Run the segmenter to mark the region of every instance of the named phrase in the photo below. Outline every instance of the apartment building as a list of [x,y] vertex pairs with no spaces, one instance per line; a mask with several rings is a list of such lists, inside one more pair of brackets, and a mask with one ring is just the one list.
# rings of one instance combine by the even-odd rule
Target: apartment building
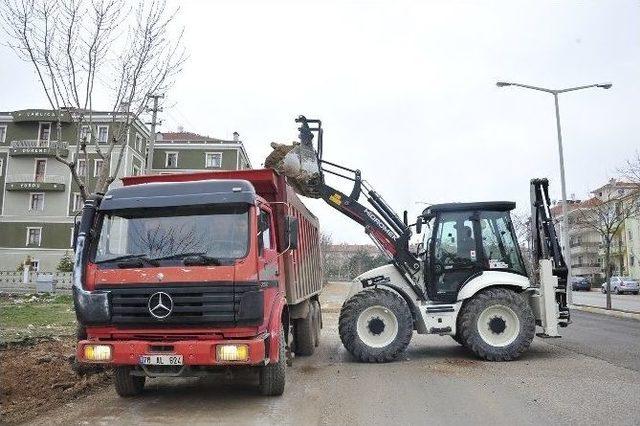
[[567,204],[569,228],[568,232],[569,240],[567,245],[564,240],[562,217],[562,203],[558,202],[551,209],[557,227],[560,231],[560,242],[564,251],[570,250],[572,265],[572,275],[577,276],[582,276],[594,279],[603,279],[605,270],[605,250],[602,243],[602,237],[596,230],[581,226],[576,226],[576,222],[585,209],[592,208],[599,203],[617,199],[623,206],[635,209],[638,213],[631,216],[623,222],[614,236],[610,250],[609,267],[613,275],[630,275],[636,278],[640,278],[640,267],[638,260],[640,253],[640,198],[637,184],[610,179],[607,183],[591,192],[592,197],[586,200],[568,200]]
[[188,132],[180,128],[177,132],[157,133],[153,156],[152,171],[156,173],[169,173],[190,172],[206,170],[239,170],[252,168],[248,155],[238,133],[234,131],[232,140],[225,140]]
[[[73,182],[69,168],[55,158],[56,154],[70,161],[74,156],[79,134],[86,134],[89,139],[92,133],[99,144],[107,145],[109,139],[126,118],[123,113],[92,112],[93,133],[85,126],[79,131],[77,124],[67,112],[63,115],[61,140],[57,140],[57,124],[55,111],[37,109],[24,110],[0,113],[0,270],[14,270],[28,258],[35,270],[54,271],[63,254],[71,251],[72,228],[74,217],[82,207],[82,201],[77,184]],[[137,120],[129,128],[122,164],[117,176],[137,174],[143,170],[145,162],[144,155],[149,134],[143,123]],[[94,186],[102,160],[97,154],[93,143],[88,143],[87,148],[88,158],[80,160],[77,166],[81,175],[88,169],[89,177],[89,188]],[[111,169],[115,168],[120,150],[115,149],[111,159]]]

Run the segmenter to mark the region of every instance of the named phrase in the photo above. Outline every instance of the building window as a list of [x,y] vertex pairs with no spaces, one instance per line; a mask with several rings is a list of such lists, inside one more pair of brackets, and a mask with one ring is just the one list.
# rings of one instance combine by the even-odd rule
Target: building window
[[80,211],[82,209],[83,205],[83,200],[80,193],[75,192],[73,195],[73,203],[72,207],[74,212]]
[[205,167],[208,168],[220,168],[222,165],[222,153],[216,152],[214,153],[206,153],[205,156]]
[[168,168],[177,168],[178,157],[178,153],[176,152],[166,152],[165,155],[165,167]]
[[45,179],[47,159],[36,159],[35,162],[34,181],[37,182],[44,182]]
[[140,171],[140,167],[136,165],[133,165],[132,171],[132,175],[135,176],[137,176],[141,174]]
[[51,124],[52,123],[49,122],[45,123],[39,123],[38,138],[38,145],[43,147],[48,145],[50,138],[51,128]]
[[88,144],[91,140],[91,135],[90,126],[86,125],[82,125],[80,131],[80,141],[84,141],[83,140]]
[[44,193],[31,193],[30,196],[29,206],[29,210],[34,211],[42,211],[44,208]]
[[0,158],[0,176],[3,176],[4,174],[4,170],[3,172],[4,166],[4,159],[2,158]]
[[1,126],[0,127],[0,143],[5,143],[6,139],[6,136],[7,126],[5,125]]
[[100,170],[104,162],[104,160],[100,159],[95,159],[94,162],[94,170],[93,177],[95,177],[99,176]]
[[76,170],[78,175],[83,177],[86,176],[86,160],[84,159],[78,159],[77,162],[76,166]]
[[138,134],[136,135],[135,144],[135,149],[139,152],[141,152],[142,146],[142,137]]
[[101,143],[107,143],[108,139],[108,126],[97,126],[97,132],[98,142]]
[[33,272],[39,272],[39,260],[31,260],[31,262],[30,267]]
[[[26,245],[31,246],[41,246],[42,228],[39,227],[37,228],[32,227],[28,227],[27,230],[27,234]],[[32,263],[33,265],[33,260]]]

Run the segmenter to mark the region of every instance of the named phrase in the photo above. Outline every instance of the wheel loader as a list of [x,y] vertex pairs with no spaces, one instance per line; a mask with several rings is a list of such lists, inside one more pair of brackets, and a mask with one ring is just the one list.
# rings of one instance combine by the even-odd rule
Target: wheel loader
[[[514,361],[527,350],[535,335],[547,338],[559,337],[558,329],[571,323],[566,299],[567,271],[549,209],[548,180],[534,178],[530,184],[531,204],[530,235],[533,266],[529,272],[525,266],[510,213],[515,207],[515,202],[497,201],[429,205],[410,225],[406,210],[402,219],[362,177],[360,171],[322,159],[323,131],[321,121],[300,116],[295,121],[300,124],[299,144],[294,144],[283,157],[271,160],[271,165],[292,180],[303,195],[322,199],[338,211],[361,225],[376,245],[389,259],[388,264],[365,272],[353,280],[349,294],[341,309],[339,320],[339,335],[346,349],[359,361],[380,363],[394,361],[404,352],[414,333],[449,336],[483,360],[496,361]],[[327,173],[353,182],[353,188],[348,195],[328,185],[324,180]],[[410,249],[409,241],[414,231],[424,237],[416,249]],[[360,199],[365,199],[372,208],[364,207]]]

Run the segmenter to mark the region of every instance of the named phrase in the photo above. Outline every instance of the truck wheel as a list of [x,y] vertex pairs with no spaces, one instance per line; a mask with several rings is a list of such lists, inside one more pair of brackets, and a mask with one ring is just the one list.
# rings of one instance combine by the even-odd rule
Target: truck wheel
[[529,347],[535,334],[535,319],[528,303],[521,295],[513,291],[502,288],[490,288],[479,293],[468,301],[464,306],[460,314],[459,322],[460,326],[459,332],[464,345],[480,358],[491,361],[508,361],[516,359]]
[[411,339],[413,331],[413,320],[411,312],[404,299],[390,290],[380,288],[365,290],[356,294],[346,301],[341,310],[339,321],[339,335],[344,346],[355,358],[362,362],[380,363],[393,361],[405,350]]
[[286,364],[286,358],[284,336],[283,328],[281,326],[279,349],[279,358],[277,363],[271,364],[261,367],[259,376],[259,389],[261,394],[265,396],[278,396],[283,394],[285,386]]
[[320,343],[322,324],[322,317],[320,303],[316,299],[311,302],[314,309],[314,338],[315,346],[318,347]]
[[309,311],[306,317],[295,320],[294,327],[294,351],[297,356],[309,356],[313,354],[315,349],[314,313],[314,309],[311,302],[309,305]]
[[139,395],[143,390],[145,382],[145,376],[135,376],[131,375],[132,367],[128,366],[115,367],[114,376],[114,382],[116,391],[120,397],[129,397]]

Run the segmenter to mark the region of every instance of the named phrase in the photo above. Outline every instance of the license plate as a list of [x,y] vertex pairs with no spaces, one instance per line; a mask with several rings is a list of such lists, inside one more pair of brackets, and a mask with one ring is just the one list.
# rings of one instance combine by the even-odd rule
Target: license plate
[[165,365],[169,366],[176,365],[183,365],[183,355],[141,355],[139,361],[139,363],[143,365]]

